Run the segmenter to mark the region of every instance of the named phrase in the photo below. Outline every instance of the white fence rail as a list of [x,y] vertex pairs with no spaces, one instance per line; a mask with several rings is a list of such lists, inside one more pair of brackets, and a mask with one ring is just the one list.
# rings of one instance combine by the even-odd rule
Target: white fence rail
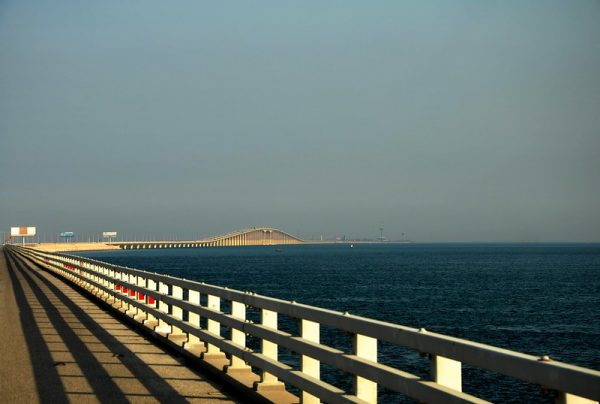
[[[259,371],[259,379],[253,388],[259,390],[284,389],[285,383],[301,390],[301,399],[303,403],[333,402],[377,402],[377,387],[381,386],[425,402],[486,402],[462,391],[462,363],[532,383],[554,392],[558,402],[583,403],[600,401],[600,372],[491,346],[435,333],[255,294],[110,264],[90,259],[61,254],[47,253],[11,245],[9,252],[26,258],[80,285],[142,324],[178,344],[184,349],[205,360],[221,358],[226,373]],[[389,343],[430,355],[431,379],[427,380],[395,368],[377,362],[378,342]],[[320,343],[320,326],[337,329],[353,335],[353,352],[347,352]],[[353,376],[353,391],[346,391],[320,380],[320,363],[326,364]],[[278,346],[300,355],[300,365],[297,369],[278,361]],[[278,314],[299,321],[298,336],[278,328]],[[261,315],[258,324],[246,319],[247,309],[259,310]],[[245,345],[247,336],[261,340],[260,349],[252,350]],[[220,308],[226,301],[228,308],[227,313]]]

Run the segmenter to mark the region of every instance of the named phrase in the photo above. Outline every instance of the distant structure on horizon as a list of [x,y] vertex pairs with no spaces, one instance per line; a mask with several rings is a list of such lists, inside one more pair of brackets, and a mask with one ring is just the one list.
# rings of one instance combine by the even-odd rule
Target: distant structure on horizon
[[382,224],[379,228],[380,232],[380,237],[379,237],[376,239],[382,242],[384,242],[386,239],[383,235],[384,228]]

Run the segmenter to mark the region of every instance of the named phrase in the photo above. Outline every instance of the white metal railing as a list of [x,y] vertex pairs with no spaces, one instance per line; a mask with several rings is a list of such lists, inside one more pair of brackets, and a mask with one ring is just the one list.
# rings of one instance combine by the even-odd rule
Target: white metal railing
[[[206,359],[217,357],[228,361],[225,372],[260,370],[260,382],[254,387],[292,385],[300,390],[302,402],[376,402],[378,385],[414,398],[422,402],[486,402],[462,391],[461,363],[467,364],[542,386],[547,390],[554,391],[558,401],[570,403],[594,402],[600,400],[600,372],[538,357],[449,336],[302,304],[207,284],[110,264],[90,259],[12,246],[8,249],[80,285],[149,328],[177,343],[196,356]],[[397,369],[377,362],[378,342],[386,342],[429,354],[431,362],[431,381]],[[320,343],[320,326],[333,328],[352,334],[354,343],[352,353]],[[320,363],[327,364],[353,376],[353,391],[346,391],[320,380]],[[299,369],[295,369],[278,360],[278,346],[301,355]],[[299,320],[299,335],[293,335],[278,328],[278,314]],[[260,323],[254,323],[246,319],[247,308],[260,309]],[[246,335],[261,340],[260,349],[251,351],[246,345]],[[220,309],[223,301],[231,302],[229,313]],[[227,339],[221,333],[222,327],[231,330]]]

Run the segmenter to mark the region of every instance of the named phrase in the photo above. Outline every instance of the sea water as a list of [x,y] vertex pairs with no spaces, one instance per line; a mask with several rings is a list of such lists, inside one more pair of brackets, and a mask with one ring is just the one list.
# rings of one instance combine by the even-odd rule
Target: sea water
[[[556,360],[596,369],[600,369],[600,244],[416,244],[355,244],[352,249],[349,244],[269,246],[154,250],[135,250],[81,253],[80,255],[112,263],[257,293],[429,330],[538,356],[547,355]],[[515,381],[507,377],[463,365],[463,390],[488,400],[500,402],[549,402],[552,398],[538,387]],[[427,358],[411,350],[380,344],[379,361],[426,378],[429,369]],[[349,351],[352,336],[323,328],[321,341]],[[351,388],[351,377],[322,364],[322,379],[343,388]],[[380,388],[380,402],[411,402],[395,393]],[[279,357],[293,366],[299,365],[297,355],[282,350]],[[297,325],[284,322],[280,327],[297,333]]]

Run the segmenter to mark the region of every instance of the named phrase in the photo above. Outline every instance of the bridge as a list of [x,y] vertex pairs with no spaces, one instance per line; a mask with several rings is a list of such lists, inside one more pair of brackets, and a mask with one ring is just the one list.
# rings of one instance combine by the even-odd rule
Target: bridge
[[29,247],[50,252],[109,250],[126,249],[124,250],[141,249],[197,248],[206,247],[258,246],[267,246],[297,244],[307,243],[305,241],[284,231],[269,227],[255,227],[247,229],[239,230],[198,240],[170,240],[136,241],[92,242],[78,242],[46,243],[28,244]]
[[277,229],[266,227],[257,227],[248,229],[239,230],[220,235],[214,236],[200,240],[188,241],[140,241],[112,242],[107,244],[118,247],[122,249],[145,249],[168,248],[188,248],[211,247],[238,246],[274,245],[293,244],[299,244],[304,242],[301,239],[283,231]]
[[[170,369],[185,380],[174,389],[167,374],[158,375],[147,370],[140,372],[131,364],[118,371],[94,360],[94,352],[104,352],[98,343],[107,341],[119,326],[113,322],[98,326],[99,340],[78,335],[79,323],[73,323],[73,318],[89,321],[103,313],[95,308],[94,303],[113,312],[117,318],[150,337],[136,349],[146,352],[165,346],[199,366],[213,378],[243,394],[244,400],[283,403],[376,403],[378,398],[378,388],[382,387],[428,403],[483,403],[487,401],[462,391],[462,364],[497,373],[540,386],[560,403],[590,403],[600,401],[600,372],[555,361],[549,356],[538,357],[432,332],[264,296],[248,291],[241,291],[115,265],[70,255],[45,252],[17,246],[6,246],[7,258],[14,273],[11,279],[18,284],[20,278],[44,277],[47,290],[36,290],[37,302],[25,307],[31,293],[28,289],[17,302],[23,323],[36,331],[2,339],[10,348],[13,340],[23,338],[39,342],[47,331],[62,329],[63,344],[55,345],[56,339],[46,340],[47,350],[37,350],[34,363],[54,362],[53,366],[44,365],[31,374],[45,382],[49,372],[62,377],[81,376],[82,371],[71,373],[64,364],[93,367],[82,373],[100,375],[100,380],[91,378],[86,392],[106,401],[113,396],[130,401],[122,387],[124,374],[128,382],[141,384],[143,388],[133,393],[161,398],[165,393],[185,401],[192,397],[230,399],[225,388],[217,391],[208,381],[190,374],[186,367]],[[430,377],[420,377],[378,361],[378,347],[382,344],[390,344],[412,350],[423,358],[424,365],[429,367]],[[47,312],[51,319],[40,315],[40,304],[55,301],[56,296],[43,296],[49,291],[56,295],[60,289],[71,295],[82,293],[90,298],[87,317],[79,309],[65,315],[59,307]],[[321,365],[326,365],[351,376],[354,384],[347,389],[321,380]],[[339,345],[339,340],[324,344],[321,339],[325,329],[339,331],[352,339],[351,348]],[[116,365],[128,363],[122,356],[136,355],[122,346],[105,354]],[[2,379],[20,371],[24,363],[13,360],[15,367],[3,372]],[[83,358],[71,356],[64,349],[73,346],[88,355]],[[280,356],[280,349],[297,356],[297,362],[291,364]],[[78,389],[59,378],[69,393]],[[15,356],[2,344],[3,358]],[[144,367],[138,353],[137,365]],[[50,278],[60,280],[61,284],[50,282]],[[49,355],[50,347],[58,351]],[[298,324],[290,329],[289,322]]]

